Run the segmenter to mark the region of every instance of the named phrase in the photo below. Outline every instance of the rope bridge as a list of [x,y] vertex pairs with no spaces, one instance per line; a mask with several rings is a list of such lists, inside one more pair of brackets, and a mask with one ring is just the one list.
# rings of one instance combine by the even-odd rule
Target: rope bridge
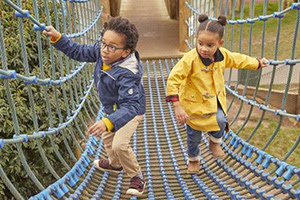
[[[129,178],[122,173],[116,176],[109,173],[96,170],[92,163],[95,159],[106,156],[101,139],[91,136],[87,138],[84,132],[93,120],[100,120],[103,114],[93,83],[93,65],[89,63],[79,63],[54,50],[49,40],[41,37],[40,31],[46,29],[45,24],[51,24],[77,42],[91,44],[100,39],[102,8],[97,0],[45,0],[17,1],[4,0],[0,5],[0,46],[1,50],[0,93],[1,134],[0,145],[0,199],[137,199],[137,196],[129,196],[124,193],[128,186]],[[224,39],[228,49],[243,52],[243,47],[248,46],[247,54],[252,55],[256,47],[254,42],[255,26],[260,25],[261,37],[261,53],[257,57],[266,57],[267,26],[269,21],[278,22],[272,49],[274,54],[269,64],[273,67],[266,97],[263,102],[257,98],[262,72],[238,71],[238,78],[234,81],[234,70],[229,71],[226,88],[231,99],[228,103],[228,110],[232,117],[231,123],[232,127],[239,121],[243,108],[247,107],[247,115],[236,131],[230,130],[224,137],[222,146],[226,153],[225,158],[218,160],[214,159],[208,149],[208,139],[204,136],[200,145],[202,170],[198,175],[186,175],[187,154],[185,150],[186,142],[185,127],[177,125],[171,105],[165,102],[166,80],[173,66],[178,62],[178,58],[166,59],[144,60],[144,82],[147,98],[147,109],[144,119],[133,136],[132,143],[133,149],[147,179],[147,190],[139,199],[300,199],[300,172],[299,163],[291,164],[288,159],[294,156],[299,161],[299,149],[300,135],[297,128],[294,135],[290,132],[285,132],[283,138],[279,138],[285,120],[290,119],[299,122],[300,115],[287,112],[286,105],[293,69],[300,61],[297,57],[297,44],[300,16],[300,2],[293,3],[286,9],[282,8],[282,0],[278,2],[278,11],[271,13],[267,12],[267,0],[263,0],[262,14],[257,16],[255,10],[255,0],[241,1],[241,9],[238,18],[234,8],[230,13],[229,5],[236,7],[236,1],[185,1],[191,17],[186,20],[190,37],[185,41],[190,48],[194,48],[198,14],[205,12],[214,18],[223,11],[229,18]],[[275,82],[276,69],[280,65],[289,68],[280,108],[274,108],[269,104]],[[278,120],[274,131],[269,130],[262,147],[255,146],[254,141],[268,114]],[[294,33],[287,38],[281,38],[283,21],[289,16],[293,16]],[[283,143],[288,141],[292,143],[281,156],[269,155],[268,150],[276,149],[278,137]],[[290,47],[290,56],[280,58],[280,40],[290,40],[283,45]],[[242,139],[242,133],[246,131],[246,126],[253,118],[256,124]],[[247,93],[248,86],[256,86],[252,96]],[[249,40],[246,46],[242,39],[245,31]],[[256,108],[261,112],[259,120],[253,114]],[[250,1],[249,18],[246,17],[246,6]],[[11,16],[14,10],[16,16]],[[238,45],[233,44],[238,40]]]

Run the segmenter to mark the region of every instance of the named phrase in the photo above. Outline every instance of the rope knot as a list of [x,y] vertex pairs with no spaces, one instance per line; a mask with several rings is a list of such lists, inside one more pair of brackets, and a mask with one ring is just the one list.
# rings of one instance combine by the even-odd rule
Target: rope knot
[[14,135],[13,138],[13,139],[17,139],[20,138],[24,140],[21,142],[26,142],[27,144],[28,140],[28,135],[26,134],[22,134],[18,135]]
[[300,3],[293,3],[291,7],[293,9],[295,9],[300,10]]
[[283,18],[285,15],[279,12],[274,12],[273,15],[274,18]]

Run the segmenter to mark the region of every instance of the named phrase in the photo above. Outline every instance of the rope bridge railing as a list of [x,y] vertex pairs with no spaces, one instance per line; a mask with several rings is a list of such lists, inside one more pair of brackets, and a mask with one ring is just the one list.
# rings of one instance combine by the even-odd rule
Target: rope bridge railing
[[[300,1],[293,3],[286,9],[282,8],[283,3],[281,0],[273,4],[278,5],[278,10],[271,13],[268,10],[269,5],[267,1],[262,1],[262,7],[257,11],[255,7],[256,1],[252,0],[247,3],[250,3],[249,7],[246,6],[246,1],[242,0],[240,10],[237,14],[235,9],[237,1],[232,1],[233,9],[229,13],[229,4],[227,0],[224,7],[223,1],[213,1],[214,6],[210,8],[201,6],[199,2],[193,1],[186,1],[186,5],[190,11],[190,18],[185,22],[189,30],[189,38],[185,40],[189,48],[194,48],[197,42],[195,38],[197,30],[197,16],[201,13],[205,13],[209,15],[211,19],[215,20],[218,14],[224,14],[228,16],[228,23],[225,28],[225,47],[232,51],[237,51],[251,55],[255,52],[255,56],[259,57],[272,56],[266,50],[266,43],[272,36],[272,43],[267,43],[273,47],[273,57],[266,57],[270,60],[269,64],[273,67],[271,78],[264,101],[264,103],[258,95],[262,73],[262,69],[256,72],[241,70],[237,73],[237,80],[233,81],[233,72],[232,68],[227,75],[228,78],[226,88],[228,92],[232,97],[228,105],[228,112],[232,114],[231,126],[236,126],[236,133],[230,132],[225,137],[227,141],[223,143],[223,146],[228,153],[228,159],[234,159],[243,164],[245,169],[251,170],[256,175],[251,178],[243,178],[241,169],[236,173],[237,168],[227,168],[234,178],[241,184],[255,194],[260,198],[267,198],[258,192],[258,187],[254,187],[256,191],[251,188],[252,181],[256,176],[261,176],[263,180],[268,182],[263,185],[275,185],[276,188],[281,188],[284,193],[288,192],[291,198],[299,198],[300,187],[299,182],[299,168],[287,165],[286,161],[293,153],[295,157],[299,157],[299,146],[300,138],[299,129],[297,129],[292,143],[286,151],[280,154],[281,160],[266,153],[267,148],[276,148],[280,136],[279,132],[282,127],[285,120],[295,119],[298,124],[300,119],[299,114],[286,112],[288,94],[294,68],[299,66],[299,49],[297,44],[300,19]],[[280,64],[284,67],[288,67],[288,73],[284,76],[286,81],[285,88],[282,97],[280,108],[273,108],[270,104],[271,97],[273,92],[272,87],[275,85],[276,69]],[[268,113],[272,113],[278,120],[275,130],[266,135],[265,142],[260,149],[253,146],[247,142],[256,142],[252,139],[259,134],[259,131]],[[282,21],[288,18],[284,22],[289,24],[289,28],[293,34],[286,38],[281,37],[282,31]],[[256,126],[246,129],[252,117],[257,117],[254,112],[257,112],[261,110],[259,118],[255,120]],[[281,184],[293,177],[295,178],[292,184],[284,188]],[[269,33],[267,30],[268,25],[271,26],[272,20],[275,28],[274,34]],[[250,85],[255,87],[252,95],[249,95],[247,90]],[[247,35],[249,41],[244,43],[243,35]],[[245,109],[245,105],[249,105],[246,109],[246,114],[242,114],[242,110]],[[246,143],[238,135],[243,133]],[[254,25],[260,28],[258,32],[254,30]],[[287,48],[282,48],[288,46],[291,53],[287,54]],[[248,46],[247,53],[242,49]],[[270,189],[262,191],[263,194],[271,190]],[[240,118],[244,121],[237,124]],[[270,194],[272,197],[277,195],[281,192],[277,192],[276,195]],[[280,52],[286,56],[287,57],[281,57]],[[275,19],[277,23],[277,28],[274,24]],[[245,34],[245,28],[249,32]],[[220,162],[217,164],[226,166]],[[252,158],[255,153],[256,159]],[[287,139],[289,133],[284,137]],[[238,88],[242,89],[241,94]],[[262,33],[259,37],[257,33]],[[261,39],[260,43],[257,38]],[[283,180],[279,181],[282,176]],[[235,16],[239,13],[239,17]],[[258,172],[257,168],[261,168]],[[282,46],[280,42],[284,43]]]
[[[93,80],[91,72],[92,66],[87,63],[78,63],[69,59],[61,53],[54,50],[49,41],[42,39],[39,31],[46,30],[46,26],[41,21],[54,26],[69,37],[79,42],[90,43],[99,39],[101,25],[100,21],[102,10],[98,1],[73,1],[39,0],[24,4],[21,0],[14,2],[6,0],[1,5],[0,36],[1,58],[1,70],[0,74],[1,84],[1,91],[6,93],[6,104],[2,104],[0,108],[10,107],[0,114],[11,120],[13,130],[2,129],[0,143],[1,160],[0,165],[1,179],[14,197],[18,199],[23,199],[39,191],[43,191],[38,198],[48,198],[52,195],[57,197],[67,191],[73,192],[66,187],[61,188],[65,179],[72,186],[78,182],[79,178],[83,173],[91,160],[88,156],[93,154],[96,143],[98,148],[96,156],[101,152],[102,147],[95,142],[93,137],[86,145],[84,152],[78,140],[87,140],[82,130],[86,130],[89,122],[98,115],[94,111],[99,109],[97,97],[93,87]],[[16,21],[10,16],[14,9],[18,24],[11,30],[20,40],[18,45],[17,41],[8,44],[7,38],[12,36],[6,31],[11,24],[6,23]],[[23,169],[12,178],[12,174],[6,174],[9,161],[14,159],[20,160],[22,167],[18,163],[13,165]],[[41,175],[37,173],[38,167],[30,164],[28,158],[30,154],[37,156],[36,160],[40,166],[39,170],[48,171]],[[9,49],[11,44],[21,53],[21,57],[13,60]],[[24,112],[31,124],[27,126],[21,123],[22,118],[20,112]],[[9,192],[1,189],[0,196],[9,197]],[[31,182],[27,180],[16,182],[16,178],[22,179],[29,175]],[[23,101],[30,100],[21,107],[18,101],[19,97]],[[80,158],[74,154],[75,148],[83,154]],[[30,190],[26,190],[26,184],[32,186],[32,181],[36,185]],[[23,85],[17,90],[13,90],[12,84]],[[45,189],[45,185],[49,185],[50,181],[60,180]],[[35,49],[35,60],[31,59],[32,49]],[[1,120],[2,127],[8,126],[7,121]],[[18,94],[18,90],[23,90],[24,94]],[[9,156],[13,150],[17,154]],[[61,178],[65,171],[69,171],[66,175]],[[43,175],[47,177],[48,181],[44,181]],[[14,62],[20,63],[15,66]],[[22,9],[25,7],[31,10]],[[29,13],[33,10],[33,14]]]

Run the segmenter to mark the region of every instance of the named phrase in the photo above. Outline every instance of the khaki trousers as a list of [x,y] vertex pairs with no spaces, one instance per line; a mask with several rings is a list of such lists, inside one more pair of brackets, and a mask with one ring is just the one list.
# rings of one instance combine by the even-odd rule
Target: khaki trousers
[[105,150],[107,154],[109,162],[112,167],[119,168],[122,166],[125,172],[131,178],[137,175],[141,170],[132,149],[129,144],[132,136],[136,129],[139,123],[143,118],[142,114],[135,117],[116,132],[104,132],[102,135],[103,142],[104,144]]

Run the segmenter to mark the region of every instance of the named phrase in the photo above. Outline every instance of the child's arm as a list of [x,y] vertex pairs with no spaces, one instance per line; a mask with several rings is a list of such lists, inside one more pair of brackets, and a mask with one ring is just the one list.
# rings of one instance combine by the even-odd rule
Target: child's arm
[[192,65],[192,61],[186,61],[184,56],[174,67],[171,71],[168,78],[167,83],[167,101],[174,101],[174,100],[178,101],[179,99],[177,98],[179,93],[179,89],[182,83],[187,77],[191,70]]
[[167,85],[167,92],[166,101],[168,102],[172,102],[176,119],[178,123],[182,125],[186,123],[188,116],[180,104],[178,95],[180,86],[183,80],[185,80],[189,73],[191,69],[192,63],[185,62],[184,58],[178,62],[172,70],[168,78]]
[[269,63],[269,60],[265,58],[261,58],[263,59],[257,59],[259,63],[258,69],[261,68],[267,67]]
[[226,65],[225,64],[225,68],[229,68],[246,69],[256,70],[262,68],[267,67],[269,61],[265,58],[259,59],[248,56],[247,55],[233,52],[231,52],[224,48],[222,48],[222,53],[224,53]]
[[121,128],[127,123],[135,117],[138,113],[140,105],[139,98],[139,86],[136,79],[133,75],[124,74],[120,79],[119,84],[119,91],[118,89],[119,96],[118,100],[120,104],[120,108],[113,113],[95,123],[88,129],[88,133],[99,138],[104,131],[109,131],[109,132],[113,130],[114,132]]
[[50,40],[54,47],[59,50],[66,54],[69,57],[75,60],[82,62],[96,62],[98,57],[99,59],[100,57],[100,44],[96,43],[92,45],[79,44],[66,37],[66,36],[60,33],[52,26],[47,26],[46,28],[50,31],[43,31],[43,34],[51,37]]
[[188,118],[188,116],[180,104],[180,102],[178,101],[173,101],[172,104],[173,102],[173,106],[176,119],[180,125],[182,125],[186,124],[186,122]]

